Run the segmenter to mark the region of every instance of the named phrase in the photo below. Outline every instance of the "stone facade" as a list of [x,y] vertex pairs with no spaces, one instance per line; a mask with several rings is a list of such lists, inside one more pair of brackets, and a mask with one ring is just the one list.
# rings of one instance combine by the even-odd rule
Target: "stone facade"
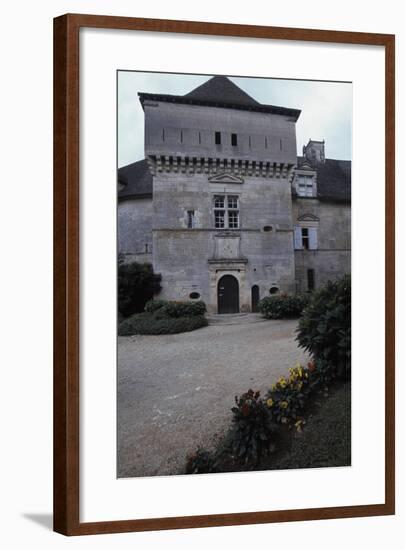
[[119,203],[118,212],[118,250],[123,256],[125,261],[133,261],[141,263],[152,263],[152,232],[153,210],[153,202],[151,198],[134,198]]
[[[300,111],[259,104],[224,77],[215,77],[187,96],[169,96],[139,94],[145,114],[145,160],[121,169],[118,214],[119,251],[127,260],[152,261],[155,272],[162,274],[162,290],[158,297],[171,300],[203,299],[211,312],[250,311],[255,308],[257,300],[271,293],[306,291],[350,270],[350,203],[323,198],[318,192],[317,165],[325,162],[323,142],[308,142],[307,153],[300,165],[297,158],[295,125]],[[302,181],[308,183],[308,196],[301,196]]]

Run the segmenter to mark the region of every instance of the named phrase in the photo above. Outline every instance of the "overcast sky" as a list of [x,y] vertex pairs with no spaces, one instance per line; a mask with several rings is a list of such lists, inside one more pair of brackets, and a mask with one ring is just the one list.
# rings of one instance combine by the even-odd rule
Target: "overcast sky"
[[[352,118],[352,84],[346,83],[252,78],[230,77],[232,81],[248,94],[261,103],[301,109],[302,111],[297,123],[297,154],[302,155],[302,147],[311,138],[315,140],[325,140],[325,150],[327,158],[351,160]],[[137,93],[142,92],[184,95],[212,77],[207,76],[119,71],[118,76],[118,167],[123,166],[144,158],[144,115]]]

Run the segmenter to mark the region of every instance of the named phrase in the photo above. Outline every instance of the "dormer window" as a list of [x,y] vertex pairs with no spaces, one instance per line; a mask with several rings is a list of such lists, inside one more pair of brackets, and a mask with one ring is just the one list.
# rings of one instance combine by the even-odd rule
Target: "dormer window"
[[296,186],[297,194],[298,196],[309,197],[314,197],[314,180],[313,176],[303,175],[298,175],[298,181]]

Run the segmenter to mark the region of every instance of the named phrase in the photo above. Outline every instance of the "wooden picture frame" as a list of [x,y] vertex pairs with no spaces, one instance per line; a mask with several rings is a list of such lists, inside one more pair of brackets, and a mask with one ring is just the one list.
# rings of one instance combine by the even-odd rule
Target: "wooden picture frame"
[[[68,14],[54,19],[54,530],[65,535],[76,535],[233,525],[386,515],[395,514],[395,477],[394,410],[395,406],[394,361],[394,168],[395,157],[394,96],[394,62],[395,42],[394,35],[291,28],[147,19],[90,15]],[[380,504],[240,513],[81,523],[79,511],[79,348],[80,344],[79,323],[79,118],[79,31],[82,27],[207,35],[348,44],[384,46],[385,50],[385,181],[386,211],[385,234],[386,253],[385,264],[386,290],[385,298],[386,316],[385,355],[385,502]]]

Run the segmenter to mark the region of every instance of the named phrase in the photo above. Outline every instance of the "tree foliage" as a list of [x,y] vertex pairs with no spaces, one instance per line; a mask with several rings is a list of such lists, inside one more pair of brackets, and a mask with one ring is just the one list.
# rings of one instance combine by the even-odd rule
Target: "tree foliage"
[[119,262],[118,267],[118,310],[120,315],[124,317],[143,311],[146,303],[154,297],[161,289],[161,275],[154,273],[152,265],[148,263],[141,264],[136,262],[126,263]]
[[351,277],[347,275],[335,282],[328,282],[326,286],[313,293],[309,306],[304,310],[299,322],[297,333],[297,339],[300,346],[310,353],[320,370],[327,370],[331,376],[344,377],[350,377],[351,361]]

